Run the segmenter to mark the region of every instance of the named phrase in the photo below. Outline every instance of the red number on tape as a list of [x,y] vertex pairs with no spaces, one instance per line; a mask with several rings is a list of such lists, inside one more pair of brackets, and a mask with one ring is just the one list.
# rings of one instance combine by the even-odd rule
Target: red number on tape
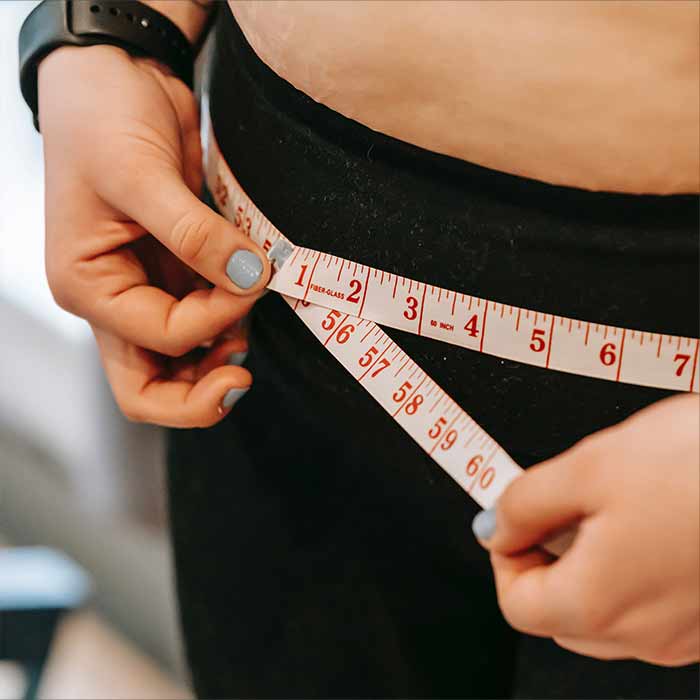
[[440,435],[442,431],[442,428],[446,425],[447,421],[444,417],[440,417],[430,429],[428,433],[428,436],[433,439],[437,439]]
[[478,317],[475,313],[469,320],[464,327],[464,330],[472,337],[477,337],[479,333],[478,328],[477,330]]
[[418,313],[417,314],[418,299],[412,296],[408,296],[406,300],[407,306],[408,304],[408,309],[404,311],[404,317],[408,320],[416,320]]
[[544,329],[533,329],[531,338],[530,349],[535,352],[541,352],[545,350],[546,344],[543,338],[546,332]]
[[347,324],[340,328],[337,335],[336,339],[339,344],[343,344],[348,341],[352,333],[355,329],[355,326],[351,324]]
[[303,281],[307,268],[308,270],[308,265],[302,265],[301,267],[301,271],[298,279],[295,284],[295,285],[299,286],[303,286]]
[[353,291],[351,293],[347,298],[347,301],[353,303],[358,303],[360,300],[360,292],[362,288],[362,283],[356,279],[352,279],[350,282],[350,286]]
[[405,410],[408,415],[412,415],[416,413],[419,407],[423,402],[423,396],[417,393],[406,405]]
[[370,375],[370,377],[374,378],[383,370],[389,367],[391,363],[385,358],[379,358],[381,359],[377,362],[377,366],[374,370]]
[[406,397],[408,391],[412,388],[412,384],[408,381],[405,381],[393,395],[393,400],[398,403],[401,403]]
[[457,430],[451,429],[446,435],[443,441],[440,446],[442,450],[446,451],[450,449],[455,443],[457,439],[458,435]]
[[477,473],[483,460],[483,456],[481,454],[477,454],[469,460],[466,466],[466,472],[468,476],[475,476]]
[[674,358],[674,362],[680,361],[680,363],[676,370],[675,375],[679,377],[681,376],[684,369],[686,365],[690,359],[690,355],[678,353]]
[[484,471],[479,480],[481,488],[485,490],[490,486],[493,481],[495,477],[495,470],[493,467],[489,467]]
[[371,364],[372,360],[379,350],[374,346],[372,346],[359,360],[359,365],[363,367],[367,367]]
[[334,328],[338,318],[339,318],[343,315],[339,311],[335,310],[331,310],[321,324],[322,328],[328,331],[330,331]]
[[599,357],[604,366],[611,366],[615,362],[617,358],[615,353],[616,347],[614,343],[607,343],[602,346]]

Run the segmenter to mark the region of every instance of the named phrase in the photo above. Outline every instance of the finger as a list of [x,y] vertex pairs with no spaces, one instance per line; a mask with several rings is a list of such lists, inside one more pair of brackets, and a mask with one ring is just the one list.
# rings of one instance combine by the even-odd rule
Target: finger
[[[149,285],[147,276],[139,261],[128,248],[121,248],[113,252],[100,256],[85,264],[91,271],[84,276],[85,293],[74,294],[75,302],[71,310],[96,325],[139,347],[172,356],[182,355],[206,340],[226,331],[233,323],[248,313],[259,295],[240,297],[217,287],[192,291],[179,300],[162,289]],[[81,283],[76,280],[72,288],[77,292]]]
[[148,159],[142,158],[145,162],[130,163],[128,168],[119,169],[129,173],[128,182],[123,175],[111,178],[100,175],[97,185],[99,193],[112,205],[139,223],[188,266],[222,289],[241,295],[253,294],[263,289],[270,277],[270,264],[262,249],[233,225],[197,198],[187,185],[177,168],[158,157]]
[[209,349],[197,348],[184,356],[170,360],[170,368],[173,379],[181,379],[189,381],[196,381],[217,367],[228,365],[241,366],[247,355],[247,342],[243,339],[235,339],[231,340],[223,339],[215,343]]
[[208,427],[222,419],[237,401],[245,395],[251,384],[251,375],[246,369],[232,365],[218,366],[195,381],[170,378],[166,375],[161,361],[152,353],[136,346],[100,329],[93,327],[103,366],[115,399],[122,412],[129,420],[179,428]]
[[199,106],[197,101],[191,91],[178,79],[173,76],[164,78],[169,84],[173,97],[173,104],[182,128],[183,172],[183,177],[189,189],[197,196],[201,195],[203,180],[202,153],[200,133]]
[[218,341],[240,339],[245,341],[248,335],[248,315],[236,320],[231,324],[225,328],[216,336],[201,342],[200,345],[204,347],[213,347]]
[[483,545],[492,551],[508,554],[523,551],[548,539],[556,532],[595,510],[597,502],[587,484],[587,467],[590,460],[594,459],[589,449],[577,446],[556,457],[529,469],[521,476],[511,482],[501,495],[493,509],[479,513],[472,527]]
[[196,379],[200,378],[218,367],[227,365],[236,366],[242,366],[247,356],[247,342],[241,339],[234,340],[223,340],[213,347],[196,367]]
[[534,549],[522,554],[509,556],[491,552],[491,561],[494,574],[499,605],[504,616],[511,626],[520,631],[539,636],[570,635],[576,629],[573,614],[575,604],[571,599],[568,586],[561,586],[561,577],[556,569],[564,566],[564,561],[557,560],[541,550]]
[[201,144],[198,130],[197,132],[183,135],[183,153],[184,175],[185,184],[197,197],[201,196],[203,184],[202,155]]

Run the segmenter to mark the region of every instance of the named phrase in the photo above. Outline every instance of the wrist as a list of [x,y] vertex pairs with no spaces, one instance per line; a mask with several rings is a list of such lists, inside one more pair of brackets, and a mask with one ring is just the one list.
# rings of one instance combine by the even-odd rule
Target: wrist
[[186,35],[168,16],[143,3],[127,0],[44,0],[32,10],[23,23],[19,36],[20,74],[20,87],[26,102],[34,114],[35,126],[39,128],[38,118],[37,67],[50,54],[62,46],[84,47],[102,45],[114,45],[134,56],[148,56],[166,65],[188,86],[192,88],[193,50]]
[[69,84],[78,84],[86,79],[86,69],[91,76],[97,73],[107,74],[115,69],[114,60],[121,60],[150,66],[169,76],[176,75],[170,67],[157,59],[145,56],[133,56],[124,49],[110,44],[97,44],[85,46],[74,46],[68,45],[59,47],[50,52],[38,65],[38,90],[40,94],[45,92],[53,83],[61,89],[66,89]]
[[144,4],[166,16],[180,29],[187,38],[191,45],[196,46],[214,8],[214,3],[206,0],[141,0]]

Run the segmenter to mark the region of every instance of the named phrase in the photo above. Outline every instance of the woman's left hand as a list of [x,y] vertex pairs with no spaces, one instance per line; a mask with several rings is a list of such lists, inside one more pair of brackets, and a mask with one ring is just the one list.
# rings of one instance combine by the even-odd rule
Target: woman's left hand
[[[656,664],[676,667],[700,660],[700,403],[698,395],[681,395],[652,404],[621,423],[585,438],[566,452],[531,469],[510,484],[492,511],[485,511],[475,518],[474,530],[481,543],[490,550],[500,607],[512,627],[535,636],[552,637],[559,645],[574,652],[602,659],[635,658]],[[557,531],[578,523],[578,532],[571,547],[556,561],[536,546]]]

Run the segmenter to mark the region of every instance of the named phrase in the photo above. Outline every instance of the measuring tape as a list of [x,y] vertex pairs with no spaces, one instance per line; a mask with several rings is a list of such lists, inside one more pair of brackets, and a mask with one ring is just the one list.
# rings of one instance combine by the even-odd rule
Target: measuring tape
[[406,331],[518,362],[601,379],[676,390],[698,392],[698,355],[700,340],[597,324],[520,308],[437,287],[311,249],[293,245],[255,206],[232,174],[218,147],[209,115],[208,96],[202,96],[202,144],[207,183],[221,213],[266,251],[275,269],[268,288],[278,292],[322,344],[416,442],[483,508],[491,507],[510,481],[523,471],[491,437],[376,324]]

